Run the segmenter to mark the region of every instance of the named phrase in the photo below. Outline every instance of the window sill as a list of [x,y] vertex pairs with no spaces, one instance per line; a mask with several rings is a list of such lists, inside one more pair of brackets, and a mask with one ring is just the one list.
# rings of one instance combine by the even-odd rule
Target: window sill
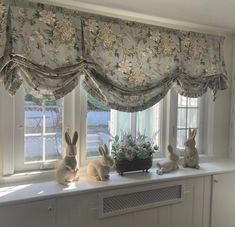
[[54,179],[55,171],[56,170],[39,170],[37,171],[33,171],[17,173],[7,176],[2,177],[0,181],[1,185],[9,185],[21,183],[34,183],[46,181],[52,180]]
[[50,181],[37,183],[29,182],[31,183],[18,184],[14,184],[14,186],[5,186],[0,188],[0,207],[9,204],[15,204],[24,202],[29,201],[52,198],[58,198],[62,196],[77,195],[87,193],[95,193],[106,190],[115,189],[126,187],[130,187],[163,182],[179,180],[183,180],[191,178],[207,176],[215,174],[230,172],[235,172],[235,161],[226,159],[218,159],[209,162],[205,162],[200,164],[200,168],[199,170],[187,168],[187,169],[180,167],[180,169],[170,173],[162,175],[156,175],[156,168],[150,169],[149,173],[134,173],[126,174],[122,177],[115,173],[111,173],[110,180],[103,182],[97,182],[88,178],[84,176],[81,176],[79,181],[71,183],[68,187],[63,186],[54,181]]
[[[46,170],[30,171],[18,173],[12,174],[14,175],[5,176],[0,179],[0,185],[9,185],[21,183],[34,183],[47,181],[54,180],[55,170],[53,169],[49,170]],[[201,155],[199,156],[200,160],[200,163],[210,162],[211,161],[215,159],[217,159],[211,156],[205,155]],[[87,176],[86,175],[86,166],[84,166],[79,169],[79,175],[83,177]],[[160,161],[164,160],[164,157],[160,158],[154,158],[152,168],[156,168],[156,163]],[[183,163],[182,156],[180,159],[180,164],[182,164]],[[115,169],[110,172],[115,173]]]

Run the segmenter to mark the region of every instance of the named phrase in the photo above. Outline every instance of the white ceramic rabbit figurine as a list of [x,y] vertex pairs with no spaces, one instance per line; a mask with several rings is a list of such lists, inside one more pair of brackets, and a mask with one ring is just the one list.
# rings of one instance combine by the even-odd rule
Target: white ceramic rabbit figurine
[[77,162],[76,157],[77,151],[76,144],[78,139],[78,135],[77,131],[76,131],[73,136],[73,140],[71,142],[71,139],[67,131],[65,134],[65,140],[67,144],[66,152],[65,156],[61,162],[59,164],[56,170],[56,178],[59,183],[64,185],[68,185],[69,182],[75,181],[79,179],[78,174]]
[[195,129],[193,130],[189,129],[188,139],[186,141],[184,145],[185,145],[184,160],[183,167],[185,168],[187,167],[199,169],[200,168],[199,163],[199,156],[197,150],[195,146],[196,144],[195,139],[197,132],[197,130]]
[[105,143],[103,146],[99,146],[99,152],[101,155],[101,156],[98,160],[94,160],[90,161],[87,167],[87,175],[92,178],[97,180],[98,181],[104,181],[108,179],[109,177],[110,167],[112,167],[114,163],[113,159],[109,156],[109,151]]
[[157,168],[158,166],[157,174],[162,175],[164,173],[168,173],[175,170],[179,168],[178,165],[179,157],[175,152],[174,154],[173,149],[171,145],[168,145],[169,156],[168,160],[166,160],[161,162],[157,162]]

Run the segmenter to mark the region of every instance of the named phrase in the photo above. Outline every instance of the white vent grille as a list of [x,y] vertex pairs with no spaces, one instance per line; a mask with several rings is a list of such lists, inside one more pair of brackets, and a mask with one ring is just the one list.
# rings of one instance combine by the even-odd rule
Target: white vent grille
[[[106,195],[104,194],[100,196],[101,198],[100,203],[101,201],[100,217],[104,217],[116,215],[129,212],[158,206],[178,202],[182,200],[182,192],[183,188],[181,183],[176,185],[173,185],[159,188],[147,187],[144,188],[140,191],[136,191],[136,189],[123,192],[114,191],[112,195]],[[132,191],[132,193],[129,192]]]

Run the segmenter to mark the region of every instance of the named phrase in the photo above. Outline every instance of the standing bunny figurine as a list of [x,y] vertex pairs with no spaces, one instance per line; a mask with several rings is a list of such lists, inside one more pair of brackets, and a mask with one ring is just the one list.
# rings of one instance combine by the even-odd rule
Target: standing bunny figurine
[[185,145],[184,161],[183,166],[185,168],[187,167],[199,169],[200,168],[199,163],[199,156],[197,150],[195,146],[196,144],[195,139],[197,132],[197,130],[195,129],[193,130],[189,129],[188,139],[186,141],[184,145]]
[[104,181],[108,179],[109,177],[110,167],[112,167],[114,163],[112,158],[109,155],[109,151],[106,145],[107,144],[103,144],[105,145],[99,146],[99,152],[101,155],[101,156],[98,160],[94,160],[90,161],[87,167],[87,175],[92,178],[96,179],[98,181]]
[[176,153],[175,154],[171,145],[168,145],[169,158],[166,160],[161,162],[157,162],[157,166],[158,168],[157,173],[158,175],[162,175],[164,173],[168,173],[173,171],[179,168],[178,165],[179,157]]
[[67,131],[65,134],[65,140],[67,144],[66,152],[65,156],[61,162],[59,164],[56,170],[56,178],[59,183],[65,185],[69,185],[67,184],[73,181],[77,181],[79,179],[78,174],[77,162],[76,158],[77,150],[76,145],[78,138],[78,134],[76,130],[73,136],[73,138],[72,142],[70,136]]

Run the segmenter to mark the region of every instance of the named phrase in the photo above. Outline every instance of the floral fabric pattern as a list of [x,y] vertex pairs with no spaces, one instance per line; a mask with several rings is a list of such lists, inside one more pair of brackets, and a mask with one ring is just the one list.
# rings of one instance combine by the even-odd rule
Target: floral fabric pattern
[[75,88],[81,75],[86,75],[83,84],[85,89],[99,101],[117,110],[133,112],[145,109],[159,102],[167,93],[172,86],[179,94],[191,97],[201,96],[209,87],[216,94],[217,90],[227,89],[227,77],[223,55],[223,38],[221,37],[191,32],[187,32],[144,24],[85,13],[42,4],[37,4],[22,0],[0,0],[0,79],[10,94],[14,95],[16,91],[22,84],[29,93],[37,97],[49,99],[59,99]]
[[81,21],[79,16],[73,11],[67,11],[60,8],[44,5],[39,5],[22,1],[13,2],[8,13],[8,19],[7,23],[9,32],[5,34],[7,42],[3,46],[8,50],[3,53],[4,57],[3,64],[1,71],[0,77],[9,93],[13,95],[20,86],[22,84],[29,93],[39,98],[52,99],[57,99],[62,97],[73,90],[78,85],[79,77],[83,72],[83,61],[81,58]]
[[[225,89],[227,86],[226,72],[221,48],[223,43],[223,38],[209,35],[181,31],[142,24],[99,16],[85,15],[84,19],[85,57],[96,64],[86,67],[87,74],[84,83],[85,89],[100,101],[105,103],[115,109],[131,112],[139,111],[149,107],[162,99],[172,86],[181,95],[192,97],[202,96],[208,88],[214,89],[214,94],[220,89]],[[91,21],[94,29],[90,29],[91,25],[85,21]]]

